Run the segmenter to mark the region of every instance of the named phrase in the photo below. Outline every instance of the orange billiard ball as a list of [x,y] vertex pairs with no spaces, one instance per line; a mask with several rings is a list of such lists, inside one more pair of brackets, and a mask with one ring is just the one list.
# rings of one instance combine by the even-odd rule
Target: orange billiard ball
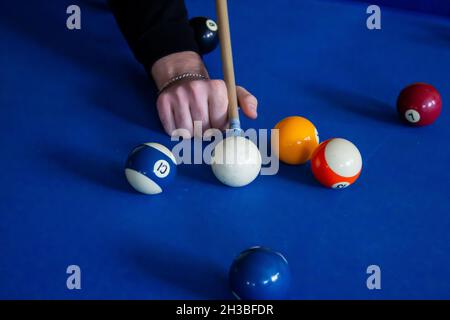
[[316,128],[308,119],[297,116],[290,116],[277,123],[274,129],[278,129],[278,140],[275,135],[272,135],[272,149],[276,156],[283,162],[289,164],[302,164],[306,162],[310,159],[313,152],[319,143],[319,136]]
[[335,189],[343,189],[354,183],[360,175],[362,168],[362,157],[357,147],[351,142],[345,139],[339,138],[333,138],[323,142],[317,147],[312,156],[311,161],[311,168],[314,176],[320,183],[327,187]]

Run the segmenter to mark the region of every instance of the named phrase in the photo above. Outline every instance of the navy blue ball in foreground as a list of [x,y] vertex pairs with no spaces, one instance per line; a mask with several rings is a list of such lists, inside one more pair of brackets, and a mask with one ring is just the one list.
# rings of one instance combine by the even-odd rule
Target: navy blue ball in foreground
[[201,52],[201,54],[207,54],[211,52],[216,49],[219,43],[218,27],[215,21],[206,17],[195,17],[190,20],[190,24],[194,31],[195,38]]
[[230,284],[232,292],[238,299],[247,300],[278,300],[287,298],[290,285],[290,271],[288,263],[283,255],[270,249],[262,247],[253,247],[242,252],[233,262],[230,268],[229,275]]
[[176,172],[176,159],[170,150],[161,144],[155,143],[144,143],[133,149],[128,158],[125,169],[125,174],[128,181],[133,188],[142,193],[147,194],[156,194],[161,193],[170,182],[174,179]]

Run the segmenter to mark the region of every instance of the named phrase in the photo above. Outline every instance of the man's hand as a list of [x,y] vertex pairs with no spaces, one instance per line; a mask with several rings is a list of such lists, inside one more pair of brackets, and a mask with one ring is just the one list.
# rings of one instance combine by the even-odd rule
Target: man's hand
[[[157,103],[158,113],[163,126],[166,132],[170,135],[177,129],[186,129],[192,137],[193,133],[193,125],[194,121],[201,121],[203,132],[210,128],[225,129],[227,125],[227,116],[228,98],[226,84],[221,80],[182,80],[163,91],[158,98]],[[207,71],[199,55],[194,52],[182,52],[169,55],[157,61],[152,68],[152,75],[159,89],[167,81],[175,76],[188,72],[193,73],[197,73],[208,76]],[[239,104],[244,114],[254,120],[257,116],[257,99],[246,90],[238,85],[237,92]]]

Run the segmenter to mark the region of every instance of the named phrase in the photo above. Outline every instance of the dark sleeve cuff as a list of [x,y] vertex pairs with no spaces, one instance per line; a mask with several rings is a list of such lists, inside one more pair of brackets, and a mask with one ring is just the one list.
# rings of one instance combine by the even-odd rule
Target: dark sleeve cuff
[[193,51],[200,54],[198,46],[195,40],[193,31],[188,22],[187,21],[160,25],[157,27],[146,31],[133,45],[133,51],[137,60],[144,65],[145,68],[151,68],[158,59],[173,53],[185,51]]
[[167,55],[178,52],[187,51],[193,51],[199,53],[199,49],[195,39],[194,33],[189,24],[187,12],[185,5],[184,0],[108,0],[109,4],[118,24],[137,60],[147,69],[151,68],[157,60]]

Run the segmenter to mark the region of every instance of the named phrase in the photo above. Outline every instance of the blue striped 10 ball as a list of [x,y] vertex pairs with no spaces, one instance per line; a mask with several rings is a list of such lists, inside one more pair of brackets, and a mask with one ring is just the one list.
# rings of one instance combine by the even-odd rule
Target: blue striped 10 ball
[[160,194],[172,181],[176,174],[176,159],[170,150],[161,144],[155,143],[145,143],[134,148],[130,154],[126,163],[125,174],[128,181],[133,188],[142,193],[147,194]]

